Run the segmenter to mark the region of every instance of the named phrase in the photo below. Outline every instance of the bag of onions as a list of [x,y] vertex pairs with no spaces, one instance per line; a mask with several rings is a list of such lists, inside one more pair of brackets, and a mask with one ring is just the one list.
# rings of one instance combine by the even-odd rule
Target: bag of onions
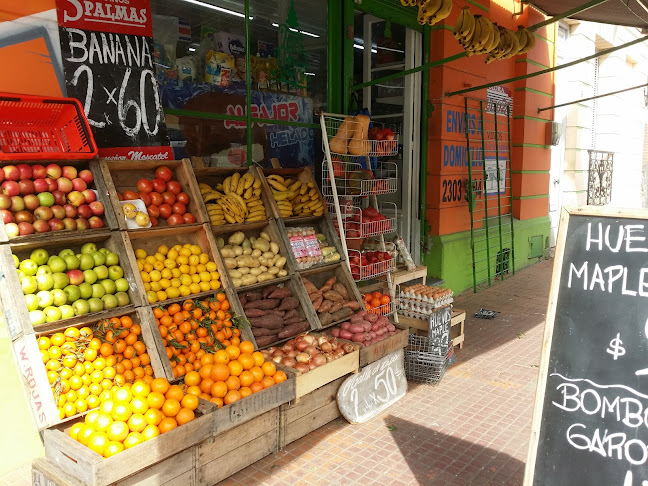
[[324,335],[309,333],[305,333],[298,336],[288,341],[280,347],[270,347],[261,351],[267,359],[299,371],[303,373],[307,372],[354,351],[356,347],[351,343],[341,343],[335,338],[330,338]]

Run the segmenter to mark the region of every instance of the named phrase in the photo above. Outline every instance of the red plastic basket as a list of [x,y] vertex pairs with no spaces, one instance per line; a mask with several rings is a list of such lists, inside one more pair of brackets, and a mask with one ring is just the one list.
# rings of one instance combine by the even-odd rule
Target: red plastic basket
[[82,107],[78,100],[70,98],[48,98],[0,93],[0,160],[85,159],[95,158],[98,151]]

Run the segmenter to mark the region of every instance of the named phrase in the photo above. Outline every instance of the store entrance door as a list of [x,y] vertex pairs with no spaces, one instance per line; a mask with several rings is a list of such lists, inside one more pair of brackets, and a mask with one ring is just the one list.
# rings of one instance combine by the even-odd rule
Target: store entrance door
[[[386,211],[391,211],[396,214],[384,214],[389,218],[396,217],[398,222],[397,231],[403,238],[415,261],[421,261],[419,198],[420,161],[421,74],[418,73],[381,84],[364,88],[352,102],[360,110],[364,108],[368,110],[375,125],[382,125],[399,134],[399,152],[388,161],[396,163],[398,168],[398,186],[400,190],[394,194],[380,197]],[[354,84],[364,83],[387,75],[416,67],[422,63],[422,34],[402,25],[390,22],[372,14],[355,11],[354,17]]]

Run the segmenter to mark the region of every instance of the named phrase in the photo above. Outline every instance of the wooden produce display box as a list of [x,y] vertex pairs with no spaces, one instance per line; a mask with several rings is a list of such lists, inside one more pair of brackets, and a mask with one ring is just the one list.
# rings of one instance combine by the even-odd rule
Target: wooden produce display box
[[[202,209],[202,202],[190,162],[186,160],[142,161],[125,160],[111,161],[102,159],[99,163],[116,219],[119,230],[143,231],[148,228],[136,229],[129,229],[117,194],[127,190],[138,192],[136,185],[137,181],[143,179],[154,180],[157,167],[168,166],[173,172],[173,180],[179,182],[182,189],[190,198],[187,211],[195,216],[197,224],[209,223],[209,220],[204,218],[204,213]],[[165,219],[158,218],[160,227],[168,227]]]
[[[209,256],[210,260],[216,263],[220,277],[221,289],[225,286],[223,274],[224,268],[217,250],[215,241],[208,225],[181,225],[179,226],[170,226],[142,231],[138,230],[134,231],[120,232],[123,243],[131,265],[134,270],[134,275],[141,301],[145,304],[149,303],[142,278],[137,265],[135,250],[142,249],[149,255],[154,255],[161,244],[171,248],[178,244],[182,245],[186,244],[197,245]],[[164,300],[159,302],[164,305],[176,302],[180,302],[190,298],[194,299],[212,296],[218,288],[206,291]]]
[[328,214],[327,205],[315,180],[312,170],[309,168],[275,168],[271,169],[263,169],[259,171],[264,175],[263,183],[264,190],[268,196],[270,204],[272,217],[276,219],[284,219],[284,221],[297,222],[307,222],[321,217],[312,215],[304,216],[293,216],[286,218],[282,218],[279,208],[272,192],[272,188],[268,182],[267,177],[271,175],[278,175],[286,179],[293,179],[301,181],[304,184],[312,183],[317,191],[320,198],[323,204],[323,215]]
[[[49,331],[36,334],[23,335],[13,343],[14,354],[34,420],[39,430],[72,420],[79,415],[66,419],[60,419],[58,408],[48,380],[47,373],[37,341],[40,336],[50,336],[58,331]],[[145,307],[135,308],[116,314],[118,316],[128,316],[141,327],[141,339],[146,346],[146,352],[150,358],[151,365],[155,377],[165,377],[157,347],[154,342],[152,328],[155,324],[151,310]],[[78,328],[95,324],[102,319],[98,319],[72,326]]]
[[82,240],[78,235],[50,235],[46,241],[39,241],[15,243],[0,246],[0,267],[4,272],[0,277],[0,299],[2,303],[2,308],[12,340],[24,335],[34,333],[36,329],[32,325],[19,278],[15,266],[12,255],[16,255],[20,261],[29,257],[32,251],[39,248],[46,249],[51,256],[57,254],[62,250],[68,248],[78,254],[84,243],[95,243],[98,248],[106,248],[119,257],[119,264],[122,268],[129,285],[128,294],[130,301],[129,305],[73,317],[37,326],[37,332],[54,331],[79,324],[96,321],[122,314],[143,303],[139,289],[142,288],[138,280],[140,274],[135,274],[125,247],[119,233],[102,232],[85,235]]
[[[293,274],[295,268],[292,264],[289,258],[289,250],[285,247],[285,242],[275,221],[271,220],[262,222],[239,225],[226,225],[213,227],[213,232],[220,259],[223,265],[223,273],[222,278],[225,283],[224,287],[231,288],[238,290],[241,289],[258,288],[259,285],[264,286],[286,276]],[[279,248],[279,255],[287,259],[281,270],[285,270],[286,275],[270,280],[265,280],[262,282],[254,282],[247,285],[234,285],[239,282],[233,279],[243,277],[232,277],[231,270],[227,269],[227,264],[232,260],[226,260],[232,256],[226,257],[223,253],[222,245],[228,245],[228,238],[238,231],[242,232],[246,239],[253,237],[258,239],[263,231],[267,233],[273,242],[277,244]],[[234,270],[241,272],[238,268]]]
[[[0,243],[12,242],[11,243],[35,242],[47,240],[54,235],[59,236],[75,235],[79,237],[84,237],[89,234],[96,234],[109,231],[118,227],[116,216],[99,166],[96,161],[70,160],[72,161],[56,161],[56,165],[61,167],[68,166],[72,166],[79,172],[86,169],[92,173],[93,178],[93,182],[87,185],[88,189],[96,190],[97,200],[103,204],[104,212],[102,219],[104,227],[95,229],[89,228],[85,230],[70,230],[50,231],[42,233],[34,233],[30,235],[17,236],[13,238],[9,239],[3,219],[0,217]],[[41,165],[48,165],[47,161],[36,161],[32,162],[18,161],[12,162],[8,161],[0,163],[0,168],[12,165],[16,165],[25,164],[30,166]],[[40,192],[54,192],[48,190]]]
[[[272,194],[267,192],[262,182],[263,177],[259,170],[255,167],[237,168],[212,168],[195,168],[194,171],[198,190],[201,197],[199,204],[203,219],[207,222],[212,224],[214,228],[231,228],[225,231],[233,232],[245,227],[254,222],[232,223],[225,223],[218,225],[212,223],[201,191],[201,184],[207,184],[211,189],[215,189],[218,184],[222,184],[226,178],[238,173],[241,177],[246,174],[249,173],[261,183],[261,188],[260,200],[263,204],[266,215],[265,221],[273,215],[270,201],[268,197],[272,198]],[[247,202],[245,193],[241,196]],[[210,202],[215,203],[215,201]]]
[[397,332],[392,336],[390,336],[376,343],[366,346],[360,346],[360,366],[363,367],[378,360],[399,349],[407,347],[409,331],[408,327],[401,324],[392,322],[396,328]]

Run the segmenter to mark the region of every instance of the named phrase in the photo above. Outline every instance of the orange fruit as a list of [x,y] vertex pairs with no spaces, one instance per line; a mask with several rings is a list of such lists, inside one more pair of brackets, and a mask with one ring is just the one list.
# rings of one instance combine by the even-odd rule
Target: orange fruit
[[241,395],[238,391],[234,390],[230,390],[227,394],[224,399],[224,404],[230,404],[235,402],[241,399]]
[[212,380],[217,381],[224,381],[228,378],[230,374],[230,370],[229,366],[221,363],[213,364],[210,376]]
[[226,383],[222,381],[217,381],[212,384],[210,392],[212,397],[219,398],[224,398],[228,391],[229,391]]
[[194,411],[190,409],[186,408],[182,408],[178,413],[175,418],[179,426],[180,426],[193,420],[195,417]]
[[150,392],[151,392],[151,388],[148,384],[143,381],[139,380],[132,385],[131,391],[134,397],[147,397]]
[[239,346],[241,353],[245,353],[252,354],[254,351],[254,344],[250,341],[245,340],[247,341],[241,341],[240,345]]
[[121,387],[116,389],[112,394],[113,397],[116,402],[129,403],[132,399],[133,396],[131,390],[125,387]]
[[130,431],[128,426],[125,422],[119,421],[115,421],[110,424],[107,431],[108,438],[112,441],[122,442],[128,435]]
[[261,367],[265,375],[265,376],[270,377],[274,375],[276,371],[276,367],[274,363],[275,362],[269,361],[264,363]]
[[254,382],[250,387],[250,391],[251,389],[252,393],[256,393],[264,389],[263,385],[259,382]]
[[224,404],[222,398],[214,397],[213,397],[209,399],[212,403],[215,403],[220,409]]
[[131,409],[130,404],[120,403],[116,403],[111,413],[113,420],[118,421],[122,421],[126,422],[132,414],[132,410]]
[[248,370],[252,368],[256,364],[254,359],[251,354],[246,353],[242,353],[237,359],[237,360],[242,366],[244,370]]
[[275,385],[275,383],[274,379],[270,376],[265,376],[261,382],[261,383],[264,388],[268,388],[274,385]]
[[261,382],[261,381],[265,375],[261,367],[257,366],[255,366],[249,371],[253,374],[255,383],[256,382]]
[[123,442],[125,449],[128,449],[133,447],[141,443],[142,442],[142,438],[140,433],[136,432],[131,432]]
[[160,435],[160,431],[158,427],[155,425],[147,425],[141,433],[141,436],[144,442],[151,439]]
[[169,382],[164,378],[156,378],[150,383],[151,389],[152,391],[161,393],[163,395],[167,392],[170,386]]
[[162,411],[166,417],[175,417],[181,408],[179,401],[174,399],[167,399],[162,407]]
[[114,422],[110,414],[100,411],[99,411],[94,422],[93,426],[96,431],[105,432],[110,426]]
[[214,354],[214,363],[227,364],[230,360],[230,356],[229,354],[226,350],[220,349],[215,352]]
[[250,371],[243,371],[239,376],[240,382],[242,387],[248,387],[253,383],[255,382],[255,378],[252,372]]
[[115,455],[124,450],[124,446],[121,442],[115,441],[109,441],[104,450],[103,456],[106,458],[111,457]]
[[241,396],[241,398],[244,398],[251,395],[252,394],[252,390],[248,387],[247,386],[243,386],[238,390]]
[[172,385],[168,390],[165,395],[166,400],[175,400],[179,402],[183,398],[184,394],[183,390],[181,389],[183,388],[178,385]]
[[78,422],[71,427],[69,431],[69,436],[75,440],[77,440],[78,435],[79,431],[83,428],[85,424],[82,422]]
[[191,410],[195,410],[198,406],[199,404],[199,400],[197,396],[192,394],[188,394],[183,397],[183,398],[180,403],[181,403],[181,407],[184,408]]
[[200,386],[194,386],[187,387],[186,394],[190,394],[195,396],[199,396],[202,392]]
[[202,365],[213,364],[214,362],[214,355],[211,353],[207,353],[200,357],[201,366]]
[[161,409],[165,401],[165,397],[162,393],[154,391],[150,393],[147,397],[147,403],[150,408],[157,409]]
[[108,444],[109,440],[107,434],[104,432],[95,432],[90,438],[88,442],[87,446],[98,454],[103,455],[105,449]]
[[162,420],[158,426],[158,428],[161,434],[163,434],[177,427],[178,425],[175,419],[171,417],[167,417]]
[[239,389],[241,385],[240,380],[237,376],[230,376],[225,382],[228,388],[228,390],[237,390]]
[[280,383],[286,380],[287,378],[287,376],[285,372],[281,370],[278,370],[272,377],[276,384]]
[[135,396],[131,402],[131,408],[134,414],[143,414],[150,408],[148,404],[147,398],[139,396]]
[[210,377],[211,371],[213,364],[205,364],[203,365],[202,365],[198,372],[200,376],[202,379],[206,379]]
[[185,379],[184,381],[187,386],[190,386],[199,385],[201,381],[201,375],[196,371],[191,371],[185,375]]
[[239,347],[232,345],[230,345],[225,348],[225,350],[228,354],[230,358],[230,360],[234,360],[238,358],[241,353],[241,351]]
[[229,374],[232,376],[239,376],[242,372],[244,368],[240,361],[236,360],[235,360],[228,362]]
[[147,425],[148,425],[145,418],[143,414],[134,414],[129,418],[127,423],[130,431],[135,432],[142,432]]
[[78,432],[77,436],[77,440],[83,445],[87,446],[90,439],[95,432],[94,428],[86,424],[84,424]]
[[255,366],[261,367],[265,361],[265,359],[262,353],[258,351],[252,353],[252,356],[254,360],[255,364]]
[[158,425],[166,416],[159,410],[151,408],[144,415],[147,424],[152,425]]
[[208,378],[202,380],[200,387],[202,393],[209,393],[215,381],[208,377]]

